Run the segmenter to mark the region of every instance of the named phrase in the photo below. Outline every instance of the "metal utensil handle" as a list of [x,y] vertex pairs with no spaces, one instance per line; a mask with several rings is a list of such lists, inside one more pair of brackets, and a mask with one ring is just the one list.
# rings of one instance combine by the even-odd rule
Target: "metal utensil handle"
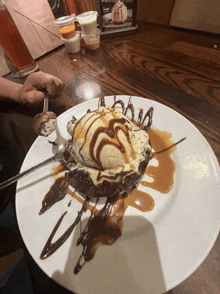
[[22,178],[26,176],[32,172],[52,162],[56,160],[55,156],[52,157],[44,161],[29,169],[21,173],[20,173],[13,177],[0,184],[0,190],[12,184],[17,181],[17,180]]
[[48,110],[48,94],[47,90],[43,90],[43,92],[45,96],[44,101],[43,112],[47,112]]

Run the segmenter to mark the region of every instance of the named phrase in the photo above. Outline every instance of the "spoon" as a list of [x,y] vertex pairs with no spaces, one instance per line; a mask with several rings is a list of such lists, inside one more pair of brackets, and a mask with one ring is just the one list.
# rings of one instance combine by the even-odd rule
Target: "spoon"
[[12,184],[22,178],[33,172],[38,169],[51,163],[55,161],[62,161],[64,158],[65,147],[65,143],[61,143],[63,144],[60,144],[55,155],[40,163],[32,167],[25,171],[20,173],[13,177],[5,181],[0,184],[0,190]]
[[56,127],[57,123],[57,118],[55,114],[55,113],[48,111],[48,94],[47,90],[43,90],[45,96],[44,101],[43,112],[40,113],[35,116],[34,119],[33,127],[35,131],[38,135],[44,136],[48,136],[49,135],[53,132]]

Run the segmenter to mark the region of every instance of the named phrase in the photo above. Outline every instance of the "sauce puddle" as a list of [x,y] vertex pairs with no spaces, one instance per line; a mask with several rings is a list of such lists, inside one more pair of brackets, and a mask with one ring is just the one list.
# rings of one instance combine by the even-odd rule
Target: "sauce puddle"
[[136,189],[131,192],[125,199],[125,204],[127,207],[131,206],[143,212],[145,212],[153,210],[155,204],[154,201],[153,197],[151,197],[148,193],[141,191],[136,188]]
[[146,186],[144,187],[149,187],[162,193],[165,194],[170,192],[174,184],[174,174],[176,167],[175,162],[172,160],[171,155],[176,149],[176,145],[171,148],[168,148],[174,144],[171,138],[172,135],[168,132],[149,129],[148,133],[151,143],[153,150],[155,150],[151,157],[158,161],[158,166],[153,166],[149,164],[145,172],[145,174],[153,178],[153,182],[141,181],[141,185]]

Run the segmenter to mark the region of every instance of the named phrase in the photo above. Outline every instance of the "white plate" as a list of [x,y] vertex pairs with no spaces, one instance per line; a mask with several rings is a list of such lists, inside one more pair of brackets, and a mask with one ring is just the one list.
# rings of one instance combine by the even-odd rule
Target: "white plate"
[[[155,200],[155,207],[152,211],[143,213],[133,208],[129,208],[125,213],[123,235],[113,246],[103,246],[98,249],[93,260],[87,263],[78,275],[73,275],[73,270],[82,250],[81,246],[77,247],[76,242],[79,235],[79,227],[78,225],[64,245],[51,256],[44,260],[39,258],[43,248],[51,232],[61,215],[68,210],[63,222],[56,235],[55,239],[71,225],[82,205],[73,199],[70,207],[67,206],[72,196],[68,195],[39,217],[41,202],[51,186],[54,182],[54,178],[50,176],[51,168],[57,166],[56,162],[44,168],[17,182],[16,209],[19,227],[25,243],[30,253],[36,262],[46,274],[64,287],[79,294],[136,293],[162,293],[172,288],[180,283],[193,273],[208,255],[219,233],[220,216],[219,209],[220,204],[219,189],[219,166],[216,158],[210,146],[200,132],[185,118],[173,110],[159,103],[144,98],[132,97],[132,102],[137,112],[140,107],[147,111],[150,107],[154,107],[153,123],[152,128],[167,131],[172,133],[172,140],[176,142],[184,137],[188,138],[177,146],[177,150],[172,154],[176,165],[174,187],[168,195],[149,191]],[[53,134],[48,138],[38,137],[27,154],[22,167],[22,171],[40,162],[53,155],[53,146],[48,143],[48,139],[54,140]],[[98,100],[96,99],[78,105],[67,111],[58,117],[58,126],[63,137],[69,138],[66,128],[66,124],[74,114],[78,118],[85,114],[88,108],[92,110],[97,109]],[[110,106],[113,104],[113,96],[108,96],[105,103]],[[121,99],[127,103],[129,96],[117,96],[117,99]],[[84,215],[83,225],[88,218],[90,213]],[[146,192],[150,188],[139,187]]]

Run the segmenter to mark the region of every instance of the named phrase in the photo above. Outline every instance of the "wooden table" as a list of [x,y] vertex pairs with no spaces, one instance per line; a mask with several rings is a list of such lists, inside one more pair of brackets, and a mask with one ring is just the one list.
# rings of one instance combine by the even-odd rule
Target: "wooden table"
[[[37,60],[40,70],[49,73],[58,77],[66,83],[66,87],[62,96],[51,104],[50,108],[58,115],[74,105],[90,99],[102,96],[123,94],[143,97],[154,100],[166,105],[179,112],[195,125],[205,137],[213,149],[219,162],[220,160],[220,50],[213,48],[219,45],[219,36],[185,31],[164,26],[141,23],[139,27],[139,34],[101,41],[101,47],[95,51],[88,51],[83,45],[80,53],[72,55],[67,55],[65,47],[61,47]],[[186,280],[181,284],[167,293],[178,294],[195,294],[199,293],[208,294],[220,294],[220,281],[219,277],[220,261],[220,236],[215,245],[202,265]]]

